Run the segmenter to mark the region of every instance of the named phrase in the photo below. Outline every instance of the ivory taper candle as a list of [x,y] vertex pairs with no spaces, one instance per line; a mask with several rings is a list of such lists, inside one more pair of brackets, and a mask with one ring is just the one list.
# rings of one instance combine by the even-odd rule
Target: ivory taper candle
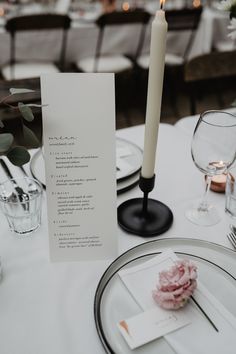
[[142,177],[146,178],[150,178],[154,175],[156,152],[159,125],[160,121],[161,105],[162,98],[163,82],[165,59],[167,29],[167,23],[165,17],[165,13],[162,7],[165,0],[160,0],[161,7],[156,13],[155,17],[152,23],[150,53],[149,73],[148,82],[147,105],[146,111],[145,128],[144,148],[143,157],[143,162],[141,172]]

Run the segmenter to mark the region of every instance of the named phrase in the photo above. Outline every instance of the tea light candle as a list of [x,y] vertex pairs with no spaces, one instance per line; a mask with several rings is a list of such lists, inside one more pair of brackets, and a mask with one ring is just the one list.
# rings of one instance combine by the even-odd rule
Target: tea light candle
[[225,192],[226,180],[227,175],[225,174],[219,174],[221,175],[216,175],[212,177],[210,189],[215,192],[223,193]]
[[130,7],[129,2],[123,2],[122,6],[122,10],[125,11],[129,11],[130,9]]
[[[210,188],[212,191],[220,193],[224,193],[225,191],[226,185],[227,173],[223,173],[225,174],[216,175],[212,177]],[[205,176],[205,180],[207,177],[208,176]]]
[[147,178],[152,178],[154,174],[156,151],[160,118],[164,71],[167,28],[167,23],[165,17],[165,13],[162,7],[165,0],[160,0],[161,9],[157,11],[153,22],[152,23],[151,37],[150,54],[149,74],[148,83],[147,106],[146,112],[145,127],[144,149],[143,156],[143,162],[141,172],[142,177]]
[[3,17],[5,14],[4,8],[2,7],[0,7],[0,17]]

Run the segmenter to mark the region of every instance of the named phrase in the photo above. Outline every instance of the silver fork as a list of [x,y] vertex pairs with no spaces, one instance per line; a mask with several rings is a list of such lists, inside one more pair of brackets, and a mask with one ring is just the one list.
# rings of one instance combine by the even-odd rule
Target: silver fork
[[236,250],[236,235],[235,234],[231,232],[231,234],[230,232],[227,236],[234,249]]

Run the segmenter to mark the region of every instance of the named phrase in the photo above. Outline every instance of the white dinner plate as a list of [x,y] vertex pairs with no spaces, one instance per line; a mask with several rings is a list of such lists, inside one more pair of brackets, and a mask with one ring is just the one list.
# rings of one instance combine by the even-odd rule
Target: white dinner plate
[[[141,149],[136,145],[124,139],[116,138],[117,164],[120,167],[117,170],[117,193],[123,193],[138,184],[139,178],[139,172],[141,168],[143,154]],[[30,168],[32,176],[36,179],[40,181],[44,185],[46,185],[45,179],[44,160],[42,149],[39,149],[34,155],[31,160],[30,164]]]
[[181,258],[186,258],[194,261],[198,268],[198,278],[217,299],[236,317],[236,308],[235,304],[236,294],[236,253],[228,248],[210,242],[192,239],[176,238],[174,239],[159,239],[144,243],[131,249],[119,257],[107,268],[98,285],[95,297],[94,308],[95,321],[99,337],[107,353],[124,354],[164,354],[175,354],[173,350],[163,337],[156,340],[134,350],[130,350],[120,333],[117,327],[117,323],[121,320],[126,319],[140,313],[140,308],[136,303],[122,282],[117,271],[145,262],[165,250],[171,248]]
[[129,178],[139,172],[141,168],[143,157],[143,153],[141,149],[135,144],[127,140],[119,138],[116,138],[116,154],[117,176],[117,181],[121,181],[127,179],[125,178]]

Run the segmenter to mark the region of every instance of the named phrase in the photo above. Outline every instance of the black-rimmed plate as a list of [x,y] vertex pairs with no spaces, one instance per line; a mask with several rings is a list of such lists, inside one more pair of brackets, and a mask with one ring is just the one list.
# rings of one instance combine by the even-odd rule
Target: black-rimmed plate
[[138,172],[136,173],[130,177],[123,180],[117,182],[117,193],[118,195],[122,193],[126,192],[138,185],[140,176],[140,172]]
[[171,248],[179,257],[193,260],[198,268],[198,275],[199,279],[218,300],[236,317],[236,310],[235,302],[236,294],[236,253],[222,246],[210,242],[191,239],[175,238],[177,239],[160,239],[144,243],[131,249],[116,259],[108,268],[102,277],[98,285],[95,297],[94,306],[94,312],[97,331],[101,341],[107,353],[126,354],[155,354],[174,354],[173,350],[163,337],[135,350],[130,350],[119,332],[117,325],[119,321],[130,317],[140,313],[140,307],[136,304],[119,277],[118,271],[141,263],[146,261],[167,249]]

